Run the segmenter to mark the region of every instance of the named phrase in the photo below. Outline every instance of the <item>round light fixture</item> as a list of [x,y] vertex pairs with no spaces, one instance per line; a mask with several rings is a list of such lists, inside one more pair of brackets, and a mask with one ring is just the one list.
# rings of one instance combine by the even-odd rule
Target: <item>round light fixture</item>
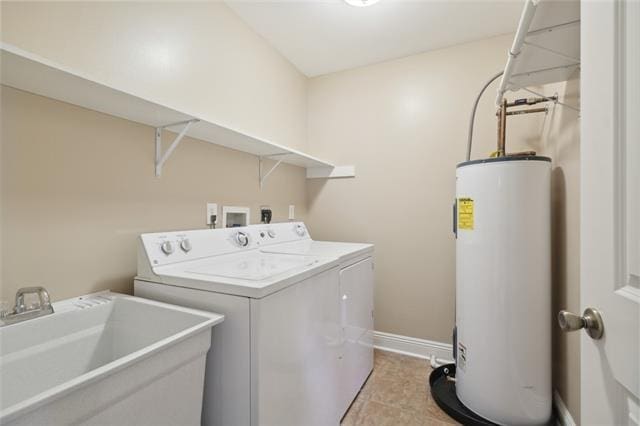
[[380,0],[344,0],[346,3],[352,6],[357,7],[363,7],[370,6],[378,2]]

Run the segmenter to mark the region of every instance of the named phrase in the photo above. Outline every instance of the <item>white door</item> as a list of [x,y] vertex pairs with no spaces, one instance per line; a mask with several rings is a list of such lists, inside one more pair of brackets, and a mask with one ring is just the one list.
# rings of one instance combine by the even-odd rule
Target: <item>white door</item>
[[636,0],[588,0],[581,3],[582,106],[581,129],[581,308],[592,307],[600,311],[605,331],[601,339],[595,340],[583,332],[581,340],[581,418],[583,425],[640,425],[639,405],[640,389],[640,133],[640,2]]

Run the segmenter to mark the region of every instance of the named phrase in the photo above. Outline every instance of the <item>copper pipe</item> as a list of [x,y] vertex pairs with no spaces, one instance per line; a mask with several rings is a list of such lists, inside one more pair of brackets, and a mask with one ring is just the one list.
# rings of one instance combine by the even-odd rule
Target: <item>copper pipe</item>
[[522,110],[510,111],[506,113],[507,116],[516,115],[528,114],[533,113],[548,112],[548,108],[544,107],[545,108],[535,108],[524,110]]
[[496,112],[497,120],[497,137],[496,156],[500,156],[501,137],[502,131],[501,127],[502,121],[501,119],[502,115],[502,107],[500,106]]
[[499,112],[498,134],[497,156],[501,157],[505,156],[506,152],[506,132],[507,100],[503,99]]
[[534,105],[538,103],[545,102],[553,98],[545,98],[541,97],[539,98],[533,98],[518,100],[510,103],[505,99],[503,98],[499,109],[496,114],[498,118],[498,124],[497,128],[498,132],[497,139],[497,149],[496,153],[497,157],[501,157],[506,156],[506,120],[507,116],[527,114],[534,113],[547,112],[549,108],[538,108],[524,109],[513,111],[507,111],[507,108],[516,106],[529,105]]
[[557,101],[558,97],[554,95],[555,96],[549,97],[542,97],[526,98],[518,99],[507,104],[508,108],[516,106],[520,106],[529,105],[529,106],[544,102],[553,101]]
[[[517,115],[530,113],[547,112],[548,112],[548,107],[543,107],[545,108],[535,108],[527,109],[512,111],[507,111],[506,114],[508,116],[513,115]],[[500,117],[500,113],[501,109],[496,110],[496,117]]]

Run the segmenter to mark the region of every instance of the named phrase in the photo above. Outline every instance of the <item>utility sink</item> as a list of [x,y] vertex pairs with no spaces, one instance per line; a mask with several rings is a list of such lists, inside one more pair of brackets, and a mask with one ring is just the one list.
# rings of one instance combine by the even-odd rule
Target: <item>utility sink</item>
[[104,292],[54,303],[53,314],[0,328],[0,425],[63,424],[200,425],[206,353],[210,347],[212,326],[223,321],[224,316],[115,293]]

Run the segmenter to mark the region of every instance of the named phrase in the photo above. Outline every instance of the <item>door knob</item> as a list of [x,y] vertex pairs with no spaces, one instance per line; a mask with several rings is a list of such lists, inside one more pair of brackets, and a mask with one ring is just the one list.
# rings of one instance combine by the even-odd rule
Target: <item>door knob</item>
[[575,331],[584,328],[589,336],[595,340],[601,339],[604,331],[604,324],[600,312],[593,308],[586,308],[581,316],[572,313],[564,310],[560,311],[558,315],[558,320],[560,328],[564,331]]

